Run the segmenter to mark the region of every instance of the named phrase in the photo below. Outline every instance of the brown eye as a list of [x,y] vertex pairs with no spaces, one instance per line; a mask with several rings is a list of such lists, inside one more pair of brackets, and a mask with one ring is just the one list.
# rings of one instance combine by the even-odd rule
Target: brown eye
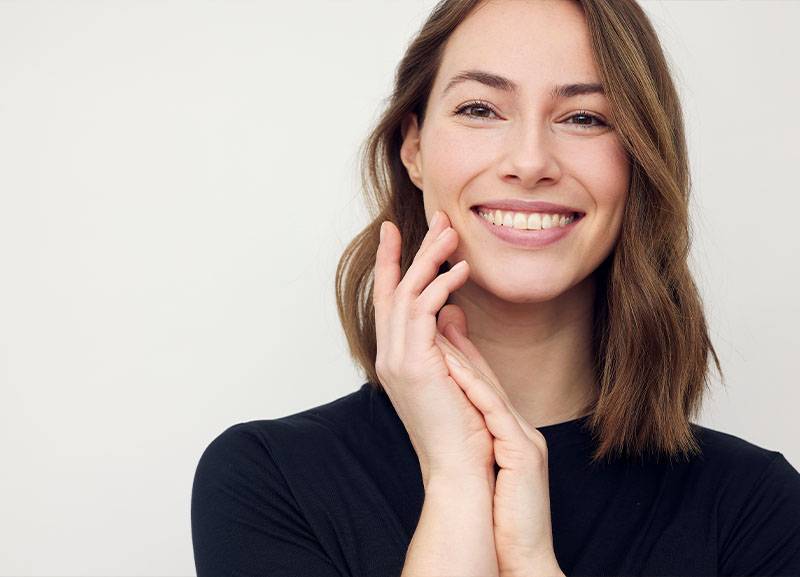
[[607,126],[603,119],[596,115],[585,111],[581,111],[572,115],[566,119],[568,123],[584,128],[590,128],[594,127]]
[[492,106],[487,103],[473,101],[461,105],[453,112],[457,115],[484,120],[498,117]]
[[478,106],[471,106],[467,109],[469,115],[480,117],[489,117],[492,111],[486,107]]

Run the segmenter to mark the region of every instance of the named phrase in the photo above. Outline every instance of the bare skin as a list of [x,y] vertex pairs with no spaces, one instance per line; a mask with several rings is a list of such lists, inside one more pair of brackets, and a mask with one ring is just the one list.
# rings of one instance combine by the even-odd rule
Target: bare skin
[[[554,552],[550,514],[547,445],[537,427],[579,418],[594,395],[591,342],[596,269],[612,252],[620,230],[630,174],[625,152],[612,127],[613,118],[600,86],[585,20],[578,4],[556,0],[490,0],[480,5],[450,36],[426,108],[423,125],[413,113],[404,121],[401,160],[421,193],[430,229],[404,277],[399,266],[401,239],[396,226],[384,222],[376,259],[374,293],[377,345],[376,369],[380,380],[403,423],[419,459],[426,495],[422,514],[407,554],[403,576],[451,575],[507,577],[562,574]],[[554,242],[527,244],[509,240],[478,214],[504,205],[529,206],[534,201],[575,216],[568,233]],[[445,261],[452,265],[448,272],[437,275]],[[533,229],[528,239],[548,236]]]
[[[451,305],[452,320],[438,327],[435,315],[453,291],[466,281],[469,268],[465,264],[437,277],[436,270],[458,242],[445,214],[438,213],[412,266],[400,281],[400,236],[394,224],[384,223],[376,263],[375,288],[376,327],[381,344],[376,365],[380,379],[407,430],[420,462],[426,496],[421,518],[408,552],[403,575],[437,575],[452,574],[480,576],[529,574],[542,575],[561,575],[553,549],[547,469],[547,448],[544,438],[514,408],[488,364],[461,329],[463,312]],[[493,468],[495,460],[501,469],[495,481]]]
[[[438,315],[441,328],[453,323],[469,338],[498,377],[515,408],[535,428],[575,419],[583,415],[586,407],[597,395],[593,382],[591,347],[591,325],[593,321],[592,299],[571,293],[565,298],[552,306],[530,307],[527,315],[518,307],[504,307],[502,303],[490,306],[466,286],[452,295],[448,303]],[[593,296],[593,279],[589,278],[579,290]]]

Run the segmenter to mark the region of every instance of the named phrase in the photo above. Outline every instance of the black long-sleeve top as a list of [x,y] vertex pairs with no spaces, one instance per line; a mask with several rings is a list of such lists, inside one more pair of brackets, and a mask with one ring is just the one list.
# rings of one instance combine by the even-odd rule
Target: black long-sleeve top
[[[249,422],[230,427],[212,442],[199,461],[192,493],[192,536],[198,577],[254,576],[265,577],[396,577],[401,574],[405,555],[421,513],[424,493],[418,460],[403,425],[386,395],[364,385],[357,391],[325,405],[279,419]],[[766,450],[730,435],[698,426],[696,430],[703,454],[690,460],[622,459],[601,465],[590,465],[592,442],[583,418],[540,428],[548,443],[550,495],[554,546],[557,559],[565,575],[800,575],[800,475],[780,453]]]

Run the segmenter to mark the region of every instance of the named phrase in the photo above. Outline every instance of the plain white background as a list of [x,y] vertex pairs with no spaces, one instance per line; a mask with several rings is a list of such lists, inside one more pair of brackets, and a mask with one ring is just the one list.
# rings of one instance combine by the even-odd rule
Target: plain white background
[[[282,416],[333,400],[357,389],[363,379],[349,359],[335,312],[332,283],[337,259],[349,239],[366,223],[357,182],[357,150],[389,92],[393,70],[407,42],[433,4],[433,0],[201,1],[0,0],[0,533],[0,575],[173,576],[194,574],[189,525],[190,492],[195,465],[208,442],[236,422]],[[695,183],[693,268],[708,307],[711,333],[727,374],[727,389],[716,385],[699,422],[781,452],[800,467],[797,372],[800,278],[796,217],[800,210],[797,106],[800,3],[791,1],[645,1],[674,64],[685,105]]]

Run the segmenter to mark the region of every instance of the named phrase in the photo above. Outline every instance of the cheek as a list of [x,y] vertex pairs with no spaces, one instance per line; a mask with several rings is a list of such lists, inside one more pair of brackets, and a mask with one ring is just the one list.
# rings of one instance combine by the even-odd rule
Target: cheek
[[624,208],[630,179],[630,165],[626,154],[621,144],[615,138],[604,143],[595,143],[579,153],[573,151],[570,171],[582,184],[594,201],[596,211],[612,215],[620,224]]
[[421,143],[423,175],[423,186],[426,192],[452,192],[454,188],[460,190],[473,178],[492,164],[496,138],[491,138],[474,132],[455,130],[434,130],[433,137],[428,139],[423,138]]

